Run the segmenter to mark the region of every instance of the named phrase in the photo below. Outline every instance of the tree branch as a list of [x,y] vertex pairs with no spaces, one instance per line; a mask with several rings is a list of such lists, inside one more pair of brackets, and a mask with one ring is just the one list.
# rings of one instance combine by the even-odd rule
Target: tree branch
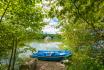
[[4,12],[1,17],[0,19],[0,23],[1,23],[4,16],[9,6],[10,2],[11,1],[9,1],[5,10],[4,11]]
[[80,17],[89,25],[93,28],[93,29],[97,34],[97,30],[96,30],[94,25],[92,24],[94,23],[89,22],[80,14],[79,9],[76,5],[75,2],[71,1],[73,2],[73,4],[77,10],[77,12],[79,16]]

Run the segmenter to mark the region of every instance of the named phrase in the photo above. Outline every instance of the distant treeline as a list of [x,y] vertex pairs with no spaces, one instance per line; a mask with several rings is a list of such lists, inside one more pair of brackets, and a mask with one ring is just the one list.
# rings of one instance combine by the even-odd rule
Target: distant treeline
[[57,34],[38,34],[38,37],[34,39],[45,39],[47,37],[51,37],[52,40],[61,40],[62,39],[61,35]]

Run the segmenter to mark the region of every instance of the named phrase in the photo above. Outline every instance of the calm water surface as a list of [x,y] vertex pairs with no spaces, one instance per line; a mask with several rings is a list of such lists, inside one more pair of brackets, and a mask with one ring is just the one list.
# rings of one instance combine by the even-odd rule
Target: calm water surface
[[[60,50],[59,45],[63,43],[59,42],[32,42],[30,43],[26,43],[26,45],[30,46],[28,47],[36,48],[36,50]],[[22,58],[26,57],[29,57],[32,53],[32,52],[28,50],[29,51],[27,51],[24,53],[19,54],[19,57],[24,57]],[[19,49],[22,50],[26,47]]]

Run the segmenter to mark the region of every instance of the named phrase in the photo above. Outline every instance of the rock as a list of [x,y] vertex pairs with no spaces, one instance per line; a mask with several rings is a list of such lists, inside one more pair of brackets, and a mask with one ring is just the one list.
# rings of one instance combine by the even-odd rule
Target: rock
[[36,70],[65,70],[65,65],[60,63],[60,62],[47,61],[38,61],[37,64]]
[[22,64],[19,68],[19,70],[36,70],[37,60],[35,59],[33,59],[29,61],[24,64]]
[[42,61],[34,59],[33,59],[29,61],[24,64],[23,63],[20,67],[20,70],[65,70],[65,65],[60,62],[52,61]]

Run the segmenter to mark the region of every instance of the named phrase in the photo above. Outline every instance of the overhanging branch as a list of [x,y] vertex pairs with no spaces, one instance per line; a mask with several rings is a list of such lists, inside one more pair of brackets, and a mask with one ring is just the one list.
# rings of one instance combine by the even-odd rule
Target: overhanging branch
[[6,8],[5,8],[4,12],[1,17],[0,19],[0,23],[1,23],[4,16],[9,6],[10,2],[11,1],[9,1]]
[[79,9],[76,5],[75,2],[72,1],[73,4],[77,10],[77,12],[80,18],[82,18],[87,24],[91,26],[96,33],[97,33],[97,30],[94,28],[96,28],[92,22],[89,22],[80,14]]

